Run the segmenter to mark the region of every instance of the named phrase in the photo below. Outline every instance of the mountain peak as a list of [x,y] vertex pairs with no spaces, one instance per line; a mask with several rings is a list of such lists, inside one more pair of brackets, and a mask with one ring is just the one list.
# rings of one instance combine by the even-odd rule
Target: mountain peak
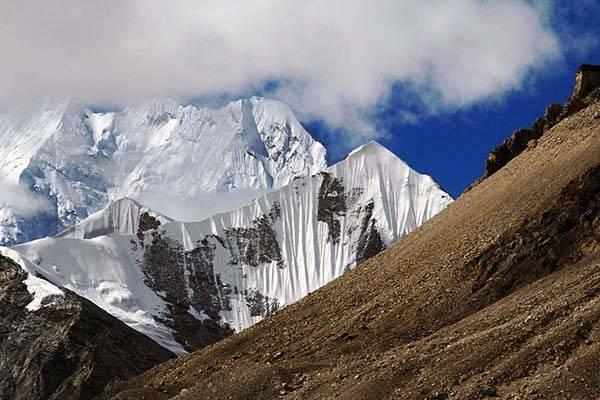
[[[61,235],[15,246],[27,259],[36,260],[58,282],[71,288],[71,277],[77,276],[77,291],[173,351],[192,350],[234,330],[244,329],[338,277],[409,233],[446,207],[452,200],[431,178],[413,171],[390,151],[375,141],[363,146],[346,159],[318,173],[306,174],[277,189],[261,195],[246,204],[195,222],[164,221],[162,216],[127,198],[119,199]],[[258,131],[263,133],[264,143],[271,153],[280,146],[297,146],[303,138],[293,125],[265,124],[266,119],[256,118]],[[189,323],[206,325],[210,329],[205,332],[191,329]]]
[[374,140],[370,140],[365,144],[359,146],[353,150],[348,154],[348,157],[358,154],[384,154],[386,153],[391,154],[398,158],[397,156],[384,146],[378,142]]
[[390,173],[403,174],[407,171],[411,171],[418,175],[407,163],[390,150],[378,142],[373,140],[372,140],[358,147],[349,153],[347,157],[338,164],[356,165],[363,164],[365,169],[374,169],[381,168],[390,170]]
[[[1,243],[12,244],[52,235],[81,221],[113,200],[125,197],[141,199],[150,204],[171,204],[176,201],[188,204],[206,204],[205,214],[199,215],[198,208],[187,215],[183,212],[175,216],[179,219],[200,219],[244,204],[228,201],[226,206],[216,201],[209,205],[207,199],[219,193],[246,192],[259,194],[284,186],[297,176],[314,174],[326,168],[326,149],[304,129],[289,107],[278,101],[253,96],[216,109],[185,106],[170,98],[157,98],[119,112],[99,113],[84,109],[67,115],[63,108],[51,107],[36,113],[26,112],[21,119],[0,115],[0,139],[6,144],[0,150],[0,174],[12,182],[21,182],[30,190],[47,199],[52,209],[44,215],[45,224],[34,223],[31,216],[18,215],[16,211],[3,220]],[[180,212],[190,207],[179,207]]]

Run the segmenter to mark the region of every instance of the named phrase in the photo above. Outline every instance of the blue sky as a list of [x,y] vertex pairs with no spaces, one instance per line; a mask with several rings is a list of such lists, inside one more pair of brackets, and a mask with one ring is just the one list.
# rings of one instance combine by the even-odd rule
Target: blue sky
[[[546,106],[552,103],[562,103],[570,96],[578,66],[583,63],[600,64],[600,47],[597,41],[600,37],[600,4],[582,1],[589,6],[577,13],[572,3],[560,2],[561,13],[555,16],[554,24],[560,25],[558,31],[574,40],[578,38],[586,42],[583,48],[572,49],[564,52],[562,57],[538,69],[521,88],[476,103],[467,107],[419,118],[416,122],[408,123],[397,118],[395,110],[405,108],[407,94],[401,88],[395,91],[382,111],[376,117],[377,127],[388,132],[386,137],[376,139],[417,170],[430,175],[456,199],[467,186],[482,174],[485,160],[489,152],[517,129],[529,127],[535,119],[543,115]],[[324,142],[330,150],[329,162],[340,161],[353,145],[346,144],[344,140],[331,132],[327,125],[318,121],[305,121],[305,124],[313,135]]]
[[[439,184],[455,198],[483,172],[484,163],[490,150],[509,136],[514,130],[531,126],[532,122],[543,114],[546,107],[552,103],[563,103],[570,95],[573,88],[575,74],[578,67],[582,62],[600,64],[600,53],[596,47],[596,52],[582,58],[572,56],[556,69],[536,78],[531,86],[507,95],[497,102],[475,105],[466,109],[425,118],[414,124],[409,124],[395,121],[392,110],[382,114],[379,123],[389,131],[389,136],[377,140],[395,153],[417,171],[431,175]],[[342,159],[352,146],[344,145],[343,137],[332,135],[326,125],[317,121],[304,121],[305,126],[316,138],[324,142],[329,149],[329,162],[333,163]],[[393,109],[395,101],[399,108],[403,101],[400,96],[389,104],[389,109]]]

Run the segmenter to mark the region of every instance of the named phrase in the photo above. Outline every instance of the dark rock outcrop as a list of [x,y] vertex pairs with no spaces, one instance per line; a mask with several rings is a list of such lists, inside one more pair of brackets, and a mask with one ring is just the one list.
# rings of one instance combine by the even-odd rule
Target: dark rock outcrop
[[130,378],[174,356],[173,354],[88,301],[64,289],[65,296],[56,303],[35,311],[27,311],[26,306],[33,300],[24,282],[28,275],[18,265],[0,255],[0,400],[71,399],[88,399],[97,395],[113,383]]
[[[348,226],[344,235],[350,236],[355,229],[359,229],[359,236],[354,247],[356,255],[356,262],[360,263],[384,250],[385,244],[376,226],[376,221],[373,216],[374,203],[372,199],[367,204],[357,204],[356,201],[363,192],[363,188],[353,188],[347,191],[342,180],[326,172],[322,172],[321,175],[323,179],[319,188],[318,201],[317,220],[328,224],[328,243],[338,244],[343,234],[340,219],[348,213],[360,217],[360,226]],[[349,271],[351,266],[347,266],[344,270]]]
[[[173,330],[174,337],[188,352],[208,345],[233,334],[233,330],[221,319],[220,312],[224,310],[231,310],[230,297],[239,293],[238,288],[222,282],[219,275],[214,272],[214,260],[217,249],[224,250],[229,253],[230,266],[245,265],[256,267],[261,264],[275,262],[278,268],[285,268],[276,234],[272,226],[275,221],[281,217],[281,210],[278,203],[274,203],[269,213],[256,218],[250,227],[233,227],[225,230],[221,236],[211,234],[198,241],[192,250],[186,251],[181,243],[163,234],[159,228],[160,224],[153,217],[141,215],[138,236],[139,242],[132,241],[132,249],[143,248],[143,258],[139,263],[146,278],[145,283],[168,303],[168,311],[160,321]],[[252,316],[266,317],[279,309],[278,302],[255,290],[243,294],[248,301]],[[198,319],[196,313],[208,317]]]
[[245,297],[250,307],[251,316],[256,317],[267,317],[279,310],[279,303],[276,299],[272,299],[264,295],[256,290],[250,290],[245,292]]
[[590,94],[591,92],[600,87],[600,65],[594,65],[584,64],[579,67],[576,77],[576,81],[574,90],[571,98],[583,98]]
[[507,232],[493,245],[483,252],[470,263],[469,269],[475,271],[477,276],[472,287],[473,294],[492,301],[511,293],[518,288],[535,281],[560,269],[565,265],[575,264],[590,254],[600,249],[600,166],[596,166],[566,187],[550,208],[533,220],[528,220],[515,230]]
[[542,136],[546,126],[546,122],[542,117],[535,121],[535,122],[531,128],[520,129],[516,131],[501,145],[491,151],[486,162],[484,174],[484,178],[489,177],[505,165],[512,159],[525,150],[529,141],[538,139]]
[[285,268],[279,244],[274,230],[272,226],[275,221],[281,217],[281,209],[279,203],[275,202],[268,214],[255,218],[252,225],[247,227],[233,227],[226,230],[224,241],[221,240],[223,246],[230,251],[232,265],[244,264],[256,267],[263,263],[276,262],[279,268]]
[[341,179],[335,177],[331,174],[323,171],[320,176],[324,177],[319,190],[318,199],[318,204],[317,217],[318,221],[325,222],[328,226],[328,241],[335,244],[339,242],[341,235],[341,226],[338,217],[344,215],[347,209],[346,202],[345,188]]
[[[218,291],[225,290],[215,274],[213,268],[214,248],[215,244],[206,239],[198,243],[197,247],[191,251],[185,251],[181,243],[163,235],[158,231],[152,231],[150,244],[144,244],[144,255],[141,267],[146,277],[146,284],[162,297],[168,304],[168,312],[160,322],[172,329],[174,337],[188,351],[203,347],[234,333],[227,325],[219,325],[219,312],[228,306],[219,299],[229,297]],[[204,320],[198,319],[190,313],[192,309],[199,313],[203,313],[209,317]]]
[[360,234],[357,245],[357,251],[356,260],[358,264],[374,256],[385,249],[385,244],[376,227],[376,220],[372,218],[374,204],[371,200],[364,208],[364,214],[362,218]]
[[137,237],[141,240],[143,239],[143,233],[150,230],[157,229],[161,224],[159,220],[152,216],[147,212],[143,212],[139,217]]
[[538,118],[530,128],[520,129],[514,132],[511,136],[489,153],[485,166],[483,176],[478,179],[465,190],[466,192],[496,172],[528,148],[528,143],[532,140],[539,140],[543,134],[564,119],[580,111],[600,97],[600,66],[584,64],[579,67],[576,77],[575,86],[572,95],[564,105],[552,104],[546,108],[544,117]]

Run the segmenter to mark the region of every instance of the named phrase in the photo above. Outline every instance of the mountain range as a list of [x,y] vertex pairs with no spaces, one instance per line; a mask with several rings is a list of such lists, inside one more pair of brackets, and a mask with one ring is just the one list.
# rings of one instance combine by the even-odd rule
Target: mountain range
[[198,222],[179,222],[152,211],[129,198],[118,200],[56,236],[13,246],[13,250],[35,265],[48,281],[79,294],[177,354],[192,350],[221,338],[231,330],[240,331],[331,281],[382,250],[416,228],[451,203],[452,199],[429,177],[417,173],[379,144],[372,142],[351,153],[346,159],[315,175],[297,177],[280,189],[266,194],[241,207]]
[[[2,240],[11,247],[0,247],[0,399],[198,399],[484,399],[592,399],[598,395],[600,251],[600,67],[583,65],[578,72],[572,97],[563,105],[552,104],[530,128],[518,130],[489,154],[483,174],[456,202],[430,177],[418,173],[375,141],[356,148],[343,160],[327,168],[324,147],[308,135],[284,104],[260,98],[240,100],[220,109],[203,109],[164,99],[110,113],[93,112],[70,103],[49,102],[33,114],[14,111],[1,117],[0,129],[5,159],[0,168],[5,181]],[[14,199],[16,194],[27,198],[31,208]]]
[[[249,329],[183,358],[171,360],[106,393],[102,398],[121,399],[321,399],[597,399],[600,392],[600,78],[600,67],[583,66],[577,75],[578,89],[564,106],[551,106],[546,114],[558,117],[549,121],[544,116],[542,134],[520,145],[524,132],[513,135],[490,155],[496,167],[459,199],[404,238],[342,276]],[[507,154],[500,163],[497,154]]]
[[[0,287],[19,287],[18,297],[11,288],[7,310],[22,317],[6,329],[28,330],[49,312],[60,315],[53,329],[79,329],[78,320],[99,319],[124,330],[108,352],[116,357],[126,342],[144,347],[144,340],[154,340],[147,354],[133,355],[133,366],[96,381],[86,396],[79,388],[67,391],[87,371],[100,370],[98,364],[81,365],[82,350],[69,341],[71,336],[52,336],[42,343],[57,350],[39,366],[44,370],[60,369],[68,357],[78,366],[60,375],[38,374],[37,391],[28,390],[32,381],[19,379],[21,368],[5,376],[3,386],[16,398],[36,398],[54,388],[55,396],[90,397],[117,378],[126,378],[164,359],[201,348],[254,325],[330,282],[402,238],[453,202],[431,177],[418,173],[376,141],[360,146],[339,162],[327,168],[324,148],[305,131],[286,105],[272,100],[253,98],[233,102],[221,109],[202,109],[178,104],[171,100],[157,101],[111,113],[98,113],[66,103],[45,105],[42,111],[26,115],[15,113],[5,116],[1,127],[7,158],[1,168],[9,185],[15,185],[46,205],[32,212],[19,214],[18,203],[3,205],[2,240],[12,246],[0,248],[8,272],[20,265],[20,274],[0,283]],[[23,361],[13,347],[5,353],[7,361],[19,366],[37,356],[38,347]],[[72,317],[64,309],[93,307],[93,316]],[[195,222],[170,217],[165,209],[182,216],[202,216]]]

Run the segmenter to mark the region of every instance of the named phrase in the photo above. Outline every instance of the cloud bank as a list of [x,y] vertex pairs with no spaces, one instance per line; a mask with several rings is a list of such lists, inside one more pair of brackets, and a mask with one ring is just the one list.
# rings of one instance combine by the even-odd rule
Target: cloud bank
[[18,216],[31,216],[37,213],[51,210],[51,205],[48,200],[32,192],[26,187],[20,184],[16,184],[0,177],[0,221],[6,217],[5,213],[8,215],[12,215],[13,210]]
[[525,0],[488,1],[484,0],[276,0],[128,0],[110,1],[31,0],[0,2],[0,47],[3,53],[0,68],[0,103],[37,98],[41,96],[74,97],[93,104],[123,104],[151,97],[169,96],[180,99],[263,91],[265,83],[272,83],[270,94],[288,103],[304,117],[321,119],[332,126],[350,131],[363,138],[377,135],[369,122],[369,115],[386,100],[393,85],[402,84],[411,100],[431,109],[462,107],[519,87],[527,74],[561,52],[559,40],[548,23],[547,9]]

